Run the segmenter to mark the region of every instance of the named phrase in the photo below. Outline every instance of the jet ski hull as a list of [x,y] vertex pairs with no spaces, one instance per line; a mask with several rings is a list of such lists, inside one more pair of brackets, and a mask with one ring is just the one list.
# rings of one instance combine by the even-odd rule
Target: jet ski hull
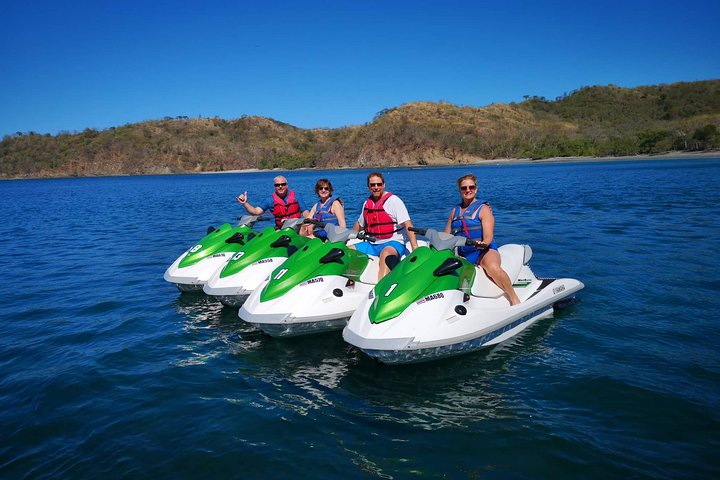
[[207,235],[196,244],[178,257],[164,273],[164,280],[175,285],[179,291],[184,292],[200,291],[211,276],[225,265],[230,258],[254,235],[251,226],[257,217],[243,217],[244,222],[234,228],[229,224],[224,224],[216,229],[210,229]]
[[206,294],[216,298],[225,305],[235,307],[241,306],[246,300],[252,292],[256,290],[271,273],[277,267],[287,260],[287,257],[271,257],[262,259],[241,270],[236,274],[222,277],[222,269],[216,271],[204,285],[202,289]]
[[298,336],[342,329],[358,306],[366,297],[374,285],[358,282],[348,282],[348,278],[337,275],[332,276],[319,276],[308,280],[294,287],[287,293],[275,299],[262,301],[262,286],[253,292],[239,311],[239,317],[269,335],[276,337]]
[[573,279],[542,280],[535,277],[525,264],[519,276],[526,281],[514,287],[522,303],[511,307],[505,296],[489,297],[472,296],[460,290],[446,290],[428,295],[415,301],[394,318],[376,324],[371,321],[369,312],[375,292],[356,310],[343,331],[344,340],[380,362],[390,364],[418,363],[467,353],[500,343],[518,334],[540,319],[552,316],[556,303],[565,302],[583,287],[582,283]]
[[357,239],[357,233],[342,227],[326,224],[328,239],[327,243],[317,238],[311,240],[266,279],[249,297],[239,312],[239,317],[269,335],[280,337],[303,335],[342,329],[354,311],[366,297],[376,282],[378,269],[378,260],[348,247],[347,243]]
[[164,280],[176,286],[180,292],[202,291],[204,285],[215,272],[221,269],[229,259],[233,256],[235,252],[222,252],[193,265],[186,267],[179,266],[186,255],[180,257],[167,269],[164,275]]
[[286,221],[280,230],[268,227],[258,234],[229,259],[223,268],[217,271],[211,276],[203,287],[205,293],[218,299],[225,305],[236,307],[241,305],[256,288],[280,265],[284,262],[300,248],[308,242],[308,238],[300,236],[295,229],[303,219],[292,219]]

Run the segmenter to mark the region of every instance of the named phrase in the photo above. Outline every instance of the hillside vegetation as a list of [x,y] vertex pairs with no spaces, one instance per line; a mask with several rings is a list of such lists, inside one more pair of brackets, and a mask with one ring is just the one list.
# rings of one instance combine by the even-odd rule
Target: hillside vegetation
[[611,156],[720,149],[720,79],[631,88],[608,86],[585,87],[553,100],[529,96],[521,103],[495,104],[480,108],[432,102],[415,102],[381,111],[366,125],[334,129],[302,129],[268,118],[247,116],[234,120],[178,117],[132,124],[100,131],[87,129],[79,133],[63,133],[53,136],[30,132],[6,136],[0,143],[0,177],[27,177],[175,173],[245,169],[363,167],[405,165],[451,165],[498,158],[541,158],[571,156]]

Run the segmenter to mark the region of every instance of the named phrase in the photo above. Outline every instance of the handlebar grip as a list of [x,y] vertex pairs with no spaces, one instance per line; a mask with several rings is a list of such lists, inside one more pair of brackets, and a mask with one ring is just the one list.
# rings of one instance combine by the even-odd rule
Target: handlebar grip
[[489,245],[476,240],[470,239],[469,238],[466,242],[467,247],[468,246],[473,246],[477,247],[482,250],[488,249]]
[[312,224],[318,227],[323,228],[326,226],[326,222],[325,222],[310,218],[305,218],[302,223],[308,224]]
[[427,229],[423,229],[414,227],[408,227],[408,230],[421,235],[425,235],[427,231]]
[[366,240],[371,242],[375,242],[376,241],[376,237],[372,235],[368,234],[363,231],[359,231],[355,237],[361,240]]
[[266,216],[261,216],[246,215],[238,217],[237,218],[238,222],[244,218],[250,217],[251,218],[253,222],[257,222],[266,221],[270,219],[272,217]]

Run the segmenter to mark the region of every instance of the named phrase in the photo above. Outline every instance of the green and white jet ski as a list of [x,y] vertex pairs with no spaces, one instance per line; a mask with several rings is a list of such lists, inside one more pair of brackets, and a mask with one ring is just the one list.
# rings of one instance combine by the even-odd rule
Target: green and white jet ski
[[174,284],[181,292],[190,291],[200,291],[209,278],[218,270],[256,234],[252,229],[253,225],[259,220],[257,216],[244,216],[239,219],[239,224],[233,228],[228,222],[217,228],[209,227],[207,235],[195,245],[179,256],[173,264],[165,271],[164,280]]
[[207,294],[217,298],[224,304],[230,306],[240,306],[247,298],[270,274],[276,267],[284,262],[307,243],[310,239],[299,235],[298,230],[304,219],[298,218],[285,221],[280,229],[273,227],[268,227],[256,235],[252,240],[237,250],[223,267],[213,273],[203,287],[203,291]]
[[554,308],[570,302],[574,294],[585,286],[580,281],[568,278],[552,279],[538,278],[527,265],[533,253],[528,245],[507,244],[499,248],[502,268],[506,271],[521,302],[512,307],[506,296],[487,276],[483,269],[454,254],[455,247],[466,245],[483,245],[461,236],[455,236],[434,230],[412,229],[428,238],[431,247],[420,247],[410,254],[379,282],[351,317],[343,332],[343,339],[370,356],[384,363],[397,364],[420,362],[461,354],[499,343],[519,333],[539,319],[552,315]]
[[330,224],[319,226],[326,229],[328,242],[324,242],[318,238],[312,239],[288,260],[273,270],[271,275],[248,298],[239,310],[239,317],[267,334],[278,337],[302,335],[342,329],[354,311],[366,297],[377,282],[379,258],[351,249],[347,245],[359,240],[373,239],[363,233]]

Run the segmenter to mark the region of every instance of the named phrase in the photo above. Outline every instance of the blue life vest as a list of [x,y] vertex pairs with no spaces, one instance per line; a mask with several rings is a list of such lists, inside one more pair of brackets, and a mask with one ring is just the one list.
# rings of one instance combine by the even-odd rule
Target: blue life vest
[[333,214],[330,210],[332,205],[334,201],[339,199],[332,196],[325,202],[324,206],[319,200],[315,205],[315,210],[314,219],[320,221],[331,224],[338,225],[338,220],[337,216]]
[[[454,235],[461,235],[471,239],[482,240],[483,236],[483,232],[482,223],[480,217],[480,211],[484,205],[489,205],[489,202],[480,202],[476,200],[467,207],[463,213],[461,213],[461,205],[454,207],[452,213],[451,233]],[[465,246],[458,249],[458,254],[464,257],[470,253],[476,251],[475,247],[471,246]],[[494,238],[490,245],[490,249],[498,249]],[[477,202],[478,206],[474,207]]]

